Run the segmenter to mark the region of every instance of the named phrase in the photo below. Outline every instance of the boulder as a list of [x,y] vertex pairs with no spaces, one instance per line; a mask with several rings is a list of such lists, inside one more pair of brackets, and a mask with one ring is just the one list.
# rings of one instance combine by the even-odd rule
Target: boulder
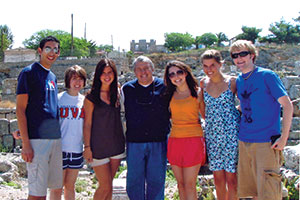
[[300,98],[300,85],[292,85],[288,92],[289,93],[289,97],[293,100],[299,98]]
[[289,90],[290,89],[292,85],[300,85],[300,78],[297,76],[286,76],[282,78],[283,85],[284,85],[287,90]]
[[4,118],[0,118],[0,136],[6,135],[9,134],[8,125],[9,127],[9,120],[8,120]]
[[293,112],[293,116],[296,117],[300,117],[300,98],[297,99],[292,101],[294,110]]
[[294,170],[295,172],[299,172],[299,168],[300,148],[300,144],[293,146],[286,146],[283,151],[283,154],[285,159],[285,163],[284,165],[286,168]]
[[294,73],[298,76],[300,76],[300,60],[296,61],[295,64]]

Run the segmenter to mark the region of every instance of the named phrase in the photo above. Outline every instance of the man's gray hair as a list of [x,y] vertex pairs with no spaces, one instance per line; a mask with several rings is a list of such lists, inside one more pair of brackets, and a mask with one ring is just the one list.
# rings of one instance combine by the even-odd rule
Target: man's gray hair
[[144,56],[138,56],[134,61],[132,65],[133,65],[133,69],[135,69],[137,63],[141,62],[148,63],[150,64],[153,70],[154,70],[154,64],[153,63],[148,57]]

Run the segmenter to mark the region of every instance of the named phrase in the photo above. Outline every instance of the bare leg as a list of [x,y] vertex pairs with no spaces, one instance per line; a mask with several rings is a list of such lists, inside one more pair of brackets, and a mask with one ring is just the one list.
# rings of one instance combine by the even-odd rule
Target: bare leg
[[106,163],[106,164],[94,167],[93,168],[95,172],[97,178],[99,182],[99,184],[94,195],[94,200],[104,200],[109,199],[112,193],[112,179],[111,174],[110,163]]
[[228,190],[227,193],[228,200],[238,200],[237,195],[237,177],[236,173],[233,173],[225,172],[226,174],[226,181]]
[[46,200],[46,196],[33,196],[29,195],[28,198],[28,200]]
[[[57,188],[59,189],[51,189],[50,192],[50,200],[61,200],[62,192],[62,188]],[[65,181],[66,171],[67,170],[63,170],[63,182]]]
[[75,184],[79,171],[79,169],[67,169],[63,171],[66,171],[64,178],[64,196],[65,200],[75,200]]
[[112,179],[113,179],[119,167],[121,160],[122,159],[110,159],[110,163],[111,173]]
[[214,171],[213,173],[214,179],[214,183],[216,187],[216,191],[218,200],[226,200],[227,193],[226,184],[226,175],[224,170],[220,170],[218,171]]
[[175,165],[172,165],[172,170],[177,181],[177,185],[179,194],[180,200],[185,200],[185,196],[186,196],[184,188],[185,188],[184,185],[183,172],[183,168],[179,167]]
[[186,200],[197,200],[197,192],[196,188],[197,176],[199,172],[201,166],[200,164],[191,167],[183,168],[183,175],[185,192],[186,196]]

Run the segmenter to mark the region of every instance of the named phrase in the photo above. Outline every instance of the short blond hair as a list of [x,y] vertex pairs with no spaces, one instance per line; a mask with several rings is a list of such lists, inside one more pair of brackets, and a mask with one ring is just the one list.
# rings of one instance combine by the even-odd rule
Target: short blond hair
[[256,59],[256,58],[258,55],[258,51],[254,44],[250,41],[246,40],[238,40],[234,42],[230,47],[230,54],[235,51],[239,51],[240,49],[245,48],[253,55],[254,55],[253,62],[254,63]]

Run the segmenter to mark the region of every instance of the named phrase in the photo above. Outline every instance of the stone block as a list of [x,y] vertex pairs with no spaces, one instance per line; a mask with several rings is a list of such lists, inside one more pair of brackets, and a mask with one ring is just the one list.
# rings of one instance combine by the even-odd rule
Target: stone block
[[282,81],[286,89],[288,90],[290,89],[292,85],[300,85],[300,78],[297,76],[286,76],[282,78]]
[[296,61],[295,64],[294,73],[298,76],[300,76],[300,60],[298,61]]
[[296,117],[300,117],[300,98],[297,99],[292,101],[294,110],[293,111],[293,116]]
[[0,137],[1,135],[5,135],[9,134],[9,120],[8,120],[4,118],[0,118]]
[[300,140],[300,130],[296,131],[291,131],[289,135],[289,140]]
[[288,92],[289,96],[292,100],[299,98],[300,98],[300,85],[292,85]]
[[10,133],[12,133],[17,130],[18,130],[18,128],[17,119],[13,119],[12,121],[11,119],[9,123],[10,127]]
[[9,95],[14,94],[15,96],[16,92],[17,82],[17,78],[6,78],[8,79],[4,79],[2,82],[2,95]]
[[294,131],[300,130],[300,117],[293,117],[291,126],[291,130]]
[[291,169],[298,172],[299,171],[299,167],[300,161],[299,163],[300,153],[300,144],[299,144],[295,146],[286,146],[283,151],[283,153],[285,160],[285,164],[284,164],[286,168]]
[[9,149],[9,150],[13,149],[13,140],[14,140],[12,135],[10,134],[6,134],[8,135],[3,135],[3,145],[4,147]]

